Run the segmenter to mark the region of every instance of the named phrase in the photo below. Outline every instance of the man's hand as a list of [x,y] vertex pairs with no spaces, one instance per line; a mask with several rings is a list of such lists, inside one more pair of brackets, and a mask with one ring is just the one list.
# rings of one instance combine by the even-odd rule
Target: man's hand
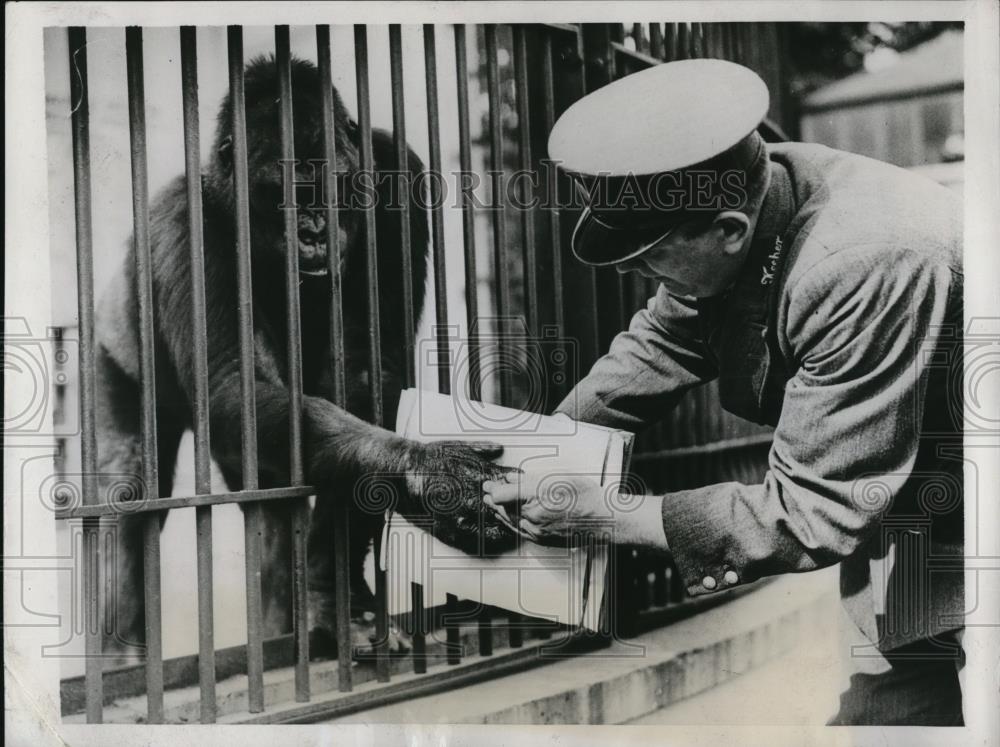
[[484,482],[484,503],[495,508],[506,518],[506,507],[519,516],[516,525],[526,536],[539,543],[560,543],[576,532],[590,531],[600,534],[603,526],[605,533],[610,532],[614,514],[608,505],[609,491],[592,479],[580,476],[568,475],[541,476],[536,474],[512,474],[498,480]]
[[484,503],[507,516],[506,508],[519,510],[519,518],[512,523],[527,537],[542,544],[560,544],[575,534],[592,534],[603,541],[640,546],[663,551],[668,550],[663,528],[661,496],[619,494],[616,486],[602,486],[592,478],[570,475],[506,474],[502,479],[483,482]]

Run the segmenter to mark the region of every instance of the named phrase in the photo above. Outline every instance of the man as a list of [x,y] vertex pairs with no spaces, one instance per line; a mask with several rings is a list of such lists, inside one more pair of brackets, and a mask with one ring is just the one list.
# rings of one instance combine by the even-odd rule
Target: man
[[[737,415],[776,427],[766,472],[760,485],[726,483],[641,499],[639,509],[613,516],[614,541],[670,550],[690,595],[714,593],[767,576],[841,564],[841,596],[851,617],[873,645],[851,655],[869,670],[853,675],[833,724],[962,724],[960,692],[963,528],[961,439],[960,366],[941,364],[959,357],[962,324],[961,212],[958,198],[942,187],[890,165],[813,144],[766,145],[755,131],[768,107],[767,87],[752,71],[717,59],[663,64],[602,88],[569,108],[550,134],[550,154],[585,192],[588,202],[573,236],[573,252],[585,263],[639,272],[660,282],[659,290],[557,410],[575,419],[637,431],[663,416],[688,389],[718,376],[722,406]],[[609,513],[601,490],[590,479],[576,479],[576,501],[568,508],[527,477],[521,483],[485,483],[486,501],[499,505],[520,502],[521,529],[542,542]]]

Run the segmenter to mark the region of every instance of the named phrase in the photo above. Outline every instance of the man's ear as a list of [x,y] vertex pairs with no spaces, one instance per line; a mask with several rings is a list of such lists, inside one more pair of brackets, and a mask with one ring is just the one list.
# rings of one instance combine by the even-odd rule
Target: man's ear
[[749,231],[750,221],[747,215],[738,211],[725,211],[718,214],[713,221],[713,226],[721,230],[724,240],[723,249],[726,254],[738,254],[742,249]]

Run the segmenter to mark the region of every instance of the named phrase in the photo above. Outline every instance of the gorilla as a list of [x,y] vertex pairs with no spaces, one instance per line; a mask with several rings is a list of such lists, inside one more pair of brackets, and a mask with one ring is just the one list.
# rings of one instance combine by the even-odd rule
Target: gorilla
[[[514,545],[515,536],[488,511],[481,511],[481,482],[506,472],[492,461],[502,450],[496,445],[453,442],[418,443],[373,425],[369,377],[366,245],[363,208],[355,206],[354,175],[359,173],[360,132],[334,89],[337,171],[341,178],[339,221],[346,381],[346,410],[333,404],[334,373],[329,324],[331,286],[327,268],[325,205],[297,198],[303,397],[303,457],[306,483],[317,490],[308,539],[310,627],[320,640],[331,640],[335,628],[332,550],[334,501],[350,501],[351,614],[355,647],[372,639],[374,598],[363,577],[363,563],[371,538],[381,529],[382,513],[356,499],[360,481],[385,480],[392,489],[396,509],[412,520],[427,522],[438,538],[470,553],[502,551]],[[273,56],[251,60],[245,71],[259,487],[270,488],[290,485],[284,219],[279,124],[279,79]],[[220,107],[212,157],[202,175],[204,258],[206,285],[211,453],[231,491],[242,489],[237,269],[232,133],[233,103],[227,95]],[[159,486],[149,486],[164,497],[171,494],[178,445],[184,431],[192,427],[194,399],[193,327],[190,242],[185,178],[180,174],[150,203]],[[141,473],[141,451],[138,316],[135,264],[130,253],[100,300],[97,315],[97,416],[99,468],[106,481]],[[375,177],[377,259],[384,410],[391,417],[398,403],[405,367],[401,211],[394,208],[394,180],[378,178],[397,169],[391,133],[378,130],[372,132]],[[114,622],[106,627],[105,650],[130,655],[143,641],[142,516],[122,512],[114,523]],[[288,507],[264,502],[262,585],[267,636],[290,631],[291,546]],[[293,58],[291,68],[297,185],[316,179],[323,154],[320,75],[313,63]],[[426,210],[411,193],[411,261],[415,320],[423,306],[428,240]],[[406,167],[412,184],[424,166],[411,150]],[[406,650],[405,637],[394,631],[390,649]]]

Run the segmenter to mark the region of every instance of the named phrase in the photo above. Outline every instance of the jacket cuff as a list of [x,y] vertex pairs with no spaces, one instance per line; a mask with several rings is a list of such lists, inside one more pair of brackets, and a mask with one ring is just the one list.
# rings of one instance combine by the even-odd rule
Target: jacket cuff
[[[753,580],[744,573],[745,558],[739,557],[739,543],[726,541],[731,520],[731,512],[727,507],[731,506],[736,491],[747,487],[737,483],[721,483],[700,488],[665,494],[662,504],[662,516],[664,533],[677,570],[689,596],[699,596],[729,589]],[[730,521],[726,520],[725,514],[730,514]]]

